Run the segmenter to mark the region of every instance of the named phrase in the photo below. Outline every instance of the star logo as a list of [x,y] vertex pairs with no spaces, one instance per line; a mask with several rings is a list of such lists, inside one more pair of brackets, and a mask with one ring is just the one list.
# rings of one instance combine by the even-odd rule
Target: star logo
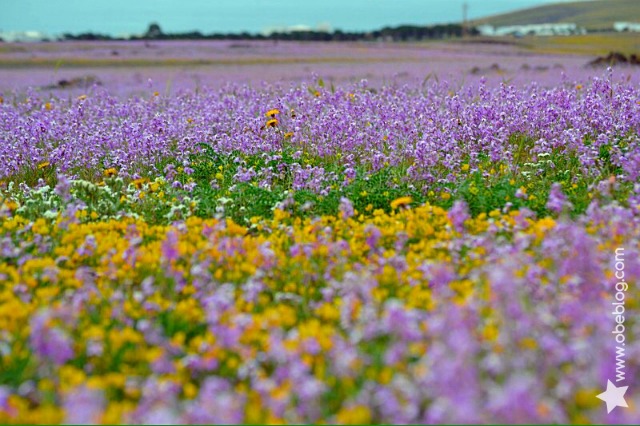
[[610,413],[616,407],[628,407],[627,403],[623,397],[629,386],[617,387],[608,379],[607,387],[606,391],[596,396],[605,402],[607,406],[607,412]]

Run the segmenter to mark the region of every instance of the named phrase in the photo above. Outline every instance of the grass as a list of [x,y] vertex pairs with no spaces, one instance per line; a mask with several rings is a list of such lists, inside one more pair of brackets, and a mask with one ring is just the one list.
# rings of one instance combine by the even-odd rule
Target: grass
[[595,56],[602,56],[606,55],[610,52],[615,51],[627,54],[640,53],[640,35],[637,33],[624,33],[609,32],[605,33],[594,33],[582,35],[537,37],[525,37],[518,43],[522,46],[540,53],[571,54],[579,54]]
[[592,33],[581,35],[557,36],[528,36],[521,38],[517,38],[510,36],[502,36],[490,37],[486,36],[452,40],[453,43],[473,44],[477,43],[491,45],[510,45],[517,49],[522,49],[541,54],[567,54],[591,56],[605,56],[613,50],[627,55],[634,54],[640,54],[640,34],[627,32],[621,33],[613,32]]

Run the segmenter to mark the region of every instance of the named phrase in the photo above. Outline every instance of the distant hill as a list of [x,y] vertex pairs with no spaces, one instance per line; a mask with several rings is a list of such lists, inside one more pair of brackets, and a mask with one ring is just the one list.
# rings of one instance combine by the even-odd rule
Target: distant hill
[[580,1],[552,4],[474,20],[470,24],[475,25],[488,24],[496,26],[522,25],[531,24],[554,23],[574,23],[589,30],[596,30],[612,28],[614,22],[640,22],[640,0],[594,0],[590,1]]

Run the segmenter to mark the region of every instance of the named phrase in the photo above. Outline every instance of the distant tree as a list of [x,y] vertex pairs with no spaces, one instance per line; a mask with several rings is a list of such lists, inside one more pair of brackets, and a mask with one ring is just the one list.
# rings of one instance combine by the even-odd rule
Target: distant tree
[[164,34],[161,29],[158,23],[151,23],[143,37],[145,38],[152,39],[162,38]]
[[75,35],[68,33],[64,33],[61,38],[63,40],[72,40],[91,41],[95,41],[114,40],[110,35],[106,35],[94,33],[83,33]]

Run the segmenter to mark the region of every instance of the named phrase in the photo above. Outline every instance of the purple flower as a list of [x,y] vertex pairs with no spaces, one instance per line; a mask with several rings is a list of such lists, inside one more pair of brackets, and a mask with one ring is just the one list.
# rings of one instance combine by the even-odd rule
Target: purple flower
[[165,261],[169,263],[178,259],[179,257],[178,246],[179,237],[177,232],[172,230],[167,233],[165,239],[162,243],[162,256]]
[[457,232],[464,232],[464,224],[466,220],[470,218],[467,203],[461,200],[457,200],[449,211],[448,216]]
[[561,185],[555,181],[551,187],[551,188],[547,204],[546,205],[547,209],[557,214],[561,213],[564,209],[569,210],[573,208],[572,204],[568,200],[565,194],[563,193]]
[[95,424],[99,422],[105,407],[105,401],[102,393],[96,390],[83,387],[79,387],[74,389],[64,397],[63,407],[65,412],[65,423],[70,424]]
[[343,220],[350,218],[354,215],[354,208],[352,203],[349,199],[345,197],[341,197],[339,206],[340,216]]
[[365,232],[367,236],[366,238],[366,242],[370,250],[374,251],[377,247],[382,236],[381,232],[376,226],[372,224],[368,224],[365,228]]
[[49,311],[44,311],[34,315],[31,320],[30,329],[31,327],[30,344],[33,350],[37,355],[58,365],[62,365],[74,357],[71,338],[61,329],[50,324],[51,319],[51,315]]
[[516,191],[515,196],[516,198],[525,200],[529,198],[528,197],[526,193],[522,188],[518,188]]

